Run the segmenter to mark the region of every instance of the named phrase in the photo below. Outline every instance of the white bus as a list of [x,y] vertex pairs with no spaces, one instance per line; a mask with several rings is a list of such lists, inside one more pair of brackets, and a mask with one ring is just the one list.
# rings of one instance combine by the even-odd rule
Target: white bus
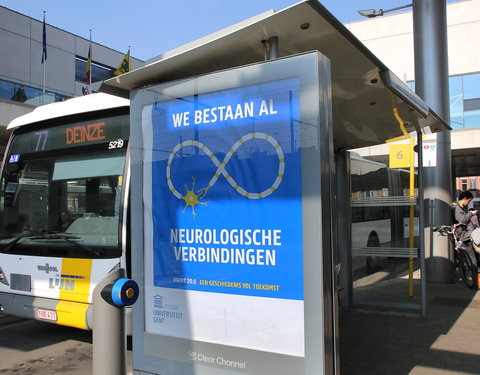
[[[406,248],[408,244],[409,230],[409,210],[412,203],[410,197],[410,176],[408,170],[400,169],[393,169],[384,164],[364,159],[352,153],[350,159],[351,181],[352,244],[352,255],[362,257],[354,260],[353,265],[354,279],[365,272],[370,273],[375,272],[379,265],[379,253],[386,257],[406,255],[407,250],[394,253],[395,249]],[[418,237],[418,213],[417,218],[414,222],[415,233]],[[361,263],[361,259],[367,260],[365,264]],[[359,265],[365,266],[362,270]]]
[[92,292],[96,285],[113,269],[120,267],[130,270],[130,253],[127,229],[128,175],[129,100],[98,93],[38,107],[32,112],[12,121],[7,129],[12,131],[2,166],[0,192],[0,313],[86,329],[92,329]]

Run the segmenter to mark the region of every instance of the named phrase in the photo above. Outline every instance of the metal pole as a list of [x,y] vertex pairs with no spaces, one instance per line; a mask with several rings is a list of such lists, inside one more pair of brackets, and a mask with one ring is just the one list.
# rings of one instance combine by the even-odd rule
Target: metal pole
[[[415,83],[416,91],[434,111],[447,121],[449,120],[448,73],[448,59],[446,13],[446,4],[444,0],[413,0],[413,9],[414,42],[415,60]],[[451,184],[451,147],[450,132],[442,132],[437,134],[436,154],[437,158],[436,166],[424,168],[424,183],[425,199],[436,199],[436,207],[433,217],[429,217],[427,226],[432,226],[450,223],[450,209],[449,205],[452,199]],[[435,256],[429,252],[426,256],[426,278],[428,282],[439,283],[448,283],[453,282],[454,271],[453,260],[450,256],[448,238],[435,234],[432,244],[435,252]],[[425,225],[420,230],[426,230]]]
[[344,309],[350,309],[352,306],[352,293],[353,289],[351,251],[352,242],[351,239],[351,214],[350,199],[351,195],[350,172],[350,156],[348,152],[344,151],[336,151],[335,158],[337,189],[337,196],[342,198],[337,200],[336,212],[342,212],[342,214],[337,216],[337,227],[342,229],[337,232],[337,241],[338,261],[340,265],[339,282],[339,287],[342,287],[339,291],[339,300],[340,306]]
[[[45,104],[46,84],[46,57],[44,60],[43,56],[45,56],[45,53],[46,45],[44,45],[42,47],[42,53],[43,73],[43,81],[42,94],[42,98],[41,105]],[[44,34],[43,36],[44,40],[43,44],[44,43],[46,44],[46,29],[43,30]],[[46,27],[45,24],[45,17],[46,11],[44,11],[44,27]]]
[[125,307],[115,307],[106,302],[101,295],[102,290],[108,285],[119,279],[124,278],[126,273],[124,269],[117,269],[105,277],[95,288],[93,292],[93,375],[125,375],[127,371],[126,364],[126,343],[125,320]]
[[274,36],[275,37],[271,37],[268,42],[269,48],[269,54],[268,58],[269,60],[274,59],[278,57],[278,37]]
[[88,94],[91,94],[92,92],[91,88],[92,78],[93,68],[92,64],[93,60],[92,41],[92,31],[90,28],[90,37],[89,56],[88,56],[90,60],[90,70],[88,80]]
[[[415,163],[414,158],[415,160],[413,149],[414,151],[414,138],[410,138],[410,165],[409,170],[410,174],[409,189],[409,195],[411,200],[415,200],[415,193],[414,189],[415,181],[415,172],[414,174]],[[415,209],[414,205],[410,205],[409,210],[409,249],[414,248],[414,219]],[[413,297],[414,293],[413,277],[414,269],[414,261],[413,256],[409,256],[409,297]]]
[[381,12],[382,10],[382,16],[385,13],[394,11],[399,10],[410,7],[413,5],[411,4],[407,4],[402,6],[397,7],[384,10],[380,9]]
[[[422,150],[422,134],[420,130],[417,131],[418,159],[418,190],[419,194],[418,198],[419,206],[419,228],[425,228],[425,219],[424,190],[424,174]],[[421,298],[421,315],[425,318],[427,314],[426,305],[426,272],[425,249],[425,242],[424,240],[425,234],[423,230],[419,230],[420,268],[421,276],[420,280]]]
[[45,99],[46,89],[45,85],[46,69],[46,60],[43,65],[43,81],[42,96],[41,105],[45,104]]

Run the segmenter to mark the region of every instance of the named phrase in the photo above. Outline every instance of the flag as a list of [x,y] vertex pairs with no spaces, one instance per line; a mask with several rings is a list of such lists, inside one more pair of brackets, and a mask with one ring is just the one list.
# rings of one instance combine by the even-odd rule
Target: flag
[[91,44],[90,44],[88,53],[88,57],[86,67],[86,80],[88,85],[92,84],[91,83]]
[[42,58],[41,63],[43,64],[47,59],[47,50],[46,31],[45,14],[44,12],[43,25],[43,47]]
[[123,74],[128,72],[131,70],[130,55],[130,47],[128,51],[122,61],[118,67],[114,74],[115,76]]

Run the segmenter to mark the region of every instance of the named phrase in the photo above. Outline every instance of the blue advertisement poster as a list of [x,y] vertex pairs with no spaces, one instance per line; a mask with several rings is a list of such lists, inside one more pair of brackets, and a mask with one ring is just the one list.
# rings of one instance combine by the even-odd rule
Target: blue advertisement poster
[[277,81],[184,97],[156,103],[151,106],[152,148],[151,180],[153,237],[153,283],[155,287],[281,299],[303,300],[302,204],[299,83],[296,77]]

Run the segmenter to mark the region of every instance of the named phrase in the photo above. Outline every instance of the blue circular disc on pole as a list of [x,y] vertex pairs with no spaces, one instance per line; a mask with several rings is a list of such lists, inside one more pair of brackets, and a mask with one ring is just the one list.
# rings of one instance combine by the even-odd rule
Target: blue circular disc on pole
[[133,305],[136,301],[139,295],[139,289],[138,285],[134,280],[125,278],[121,278],[116,281],[113,285],[112,289],[111,294],[112,301],[116,306],[121,307]]

